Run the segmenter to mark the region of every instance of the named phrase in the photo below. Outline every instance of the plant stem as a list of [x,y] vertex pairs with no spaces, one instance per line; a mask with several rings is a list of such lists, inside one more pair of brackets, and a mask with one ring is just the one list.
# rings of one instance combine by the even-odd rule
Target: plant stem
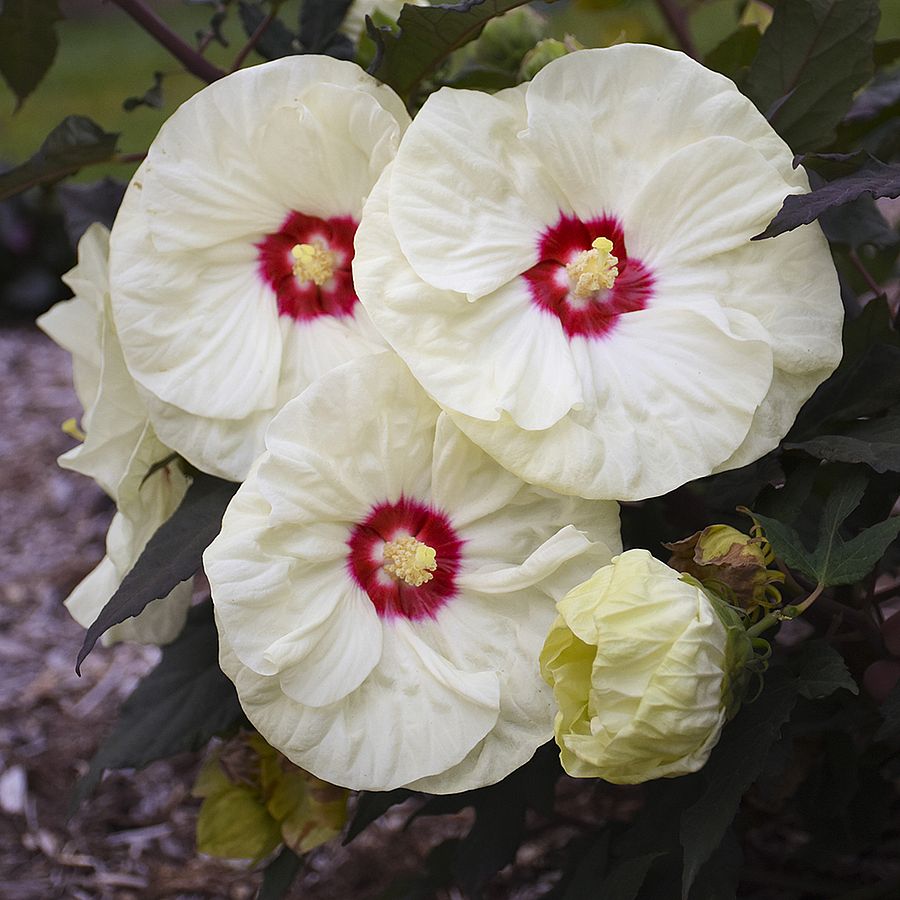
[[671,31],[682,49],[685,53],[695,59],[699,59],[699,55],[693,40],[689,27],[687,14],[677,0],[656,0],[657,6]]
[[860,274],[868,287],[877,297],[885,294],[884,288],[875,280],[863,263],[855,249],[850,249],[849,254],[849,258],[851,262]]
[[264,18],[263,18],[246,43],[241,49],[235,58],[229,72],[234,72],[241,67],[247,57],[254,49],[265,32],[271,25],[275,18],[277,13],[277,5],[273,4],[272,8]]
[[183,40],[152,10],[145,5],[144,0],[112,0],[112,2],[130,16],[149,34],[171,53],[185,68],[189,72],[207,83],[212,83],[227,74],[207,60],[196,50]]

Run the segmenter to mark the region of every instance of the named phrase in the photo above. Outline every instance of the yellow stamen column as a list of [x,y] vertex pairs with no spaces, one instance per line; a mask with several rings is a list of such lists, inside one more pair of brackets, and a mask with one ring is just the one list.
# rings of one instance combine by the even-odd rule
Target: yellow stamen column
[[407,535],[385,544],[383,552],[384,558],[384,571],[409,585],[417,587],[431,580],[437,567],[435,550],[411,536]]
[[612,288],[619,271],[617,266],[618,258],[612,254],[613,244],[608,238],[598,237],[592,243],[592,249],[580,253],[565,267],[572,287],[572,293],[579,298],[586,298],[602,290]]

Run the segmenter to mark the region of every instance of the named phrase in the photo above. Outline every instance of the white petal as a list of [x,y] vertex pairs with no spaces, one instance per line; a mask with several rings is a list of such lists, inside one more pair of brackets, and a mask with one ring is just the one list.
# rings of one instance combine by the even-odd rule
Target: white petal
[[716,255],[748,244],[751,237],[763,230],[779,209],[786,194],[803,192],[800,187],[792,187],[764,157],[748,145],[730,137],[711,137],[682,149],[666,160],[624,205],[622,211],[629,252],[653,269],[701,262],[713,268],[721,264]]
[[507,420],[488,424],[447,411],[462,430],[509,470],[531,482],[585,497],[636,499],[662,494],[689,480],[708,474],[744,439],[757,406],[772,381],[772,358],[768,342],[728,332],[693,310],[649,309],[622,316],[608,339],[594,342],[576,338],[571,345],[580,355],[580,369],[592,404],[543,431],[524,432]]
[[461,294],[438,290],[423,282],[408,264],[392,231],[387,207],[390,185],[395,179],[396,164],[389,167],[372,192],[357,233],[354,277],[360,299],[375,324],[403,358],[425,389],[441,403],[477,418],[496,420],[505,409],[525,428],[548,427],[583,399],[571,352],[558,321],[533,306],[523,281],[519,278],[473,303]]
[[588,219],[604,209],[611,211],[636,191],[650,173],[681,148],[714,135],[730,136],[749,144],[775,166],[790,185],[804,188],[802,177],[791,168],[792,153],[754,106],[730,80],[699,65],[685,55],[654,46],[625,44],[598,50],[581,51],[552,62],[537,74],[527,89],[528,129],[521,137],[544,162],[578,215]]
[[442,89],[429,98],[407,132],[396,158],[390,193],[390,218],[403,252],[418,275],[432,286],[480,297],[496,289],[537,262],[537,244],[542,228],[558,219],[562,199],[544,173],[539,159],[515,137],[525,123],[524,87],[506,90],[492,96],[473,91]]

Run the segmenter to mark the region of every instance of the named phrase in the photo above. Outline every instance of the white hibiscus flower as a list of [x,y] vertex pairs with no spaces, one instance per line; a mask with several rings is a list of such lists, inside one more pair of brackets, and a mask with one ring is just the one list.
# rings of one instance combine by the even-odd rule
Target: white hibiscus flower
[[[109,233],[102,225],[92,225],[78,244],[78,265],[63,278],[76,296],[56,305],[37,320],[41,328],[57,343],[72,354],[75,389],[84,411],[81,422],[85,441],[59,458],[60,466],[91,476],[116,503],[117,511],[108,530],[105,558],[73,591],[65,603],[72,616],[85,628],[91,625],[138,558],[155,531],[178,508],[189,482],[172,458],[172,450],[159,441],[124,362],[109,310],[108,261]],[[106,643],[128,640],[161,644],[173,640],[182,629],[191,599],[191,581],[178,585],[167,597],[151,602],[140,615],[114,626],[103,636]]]
[[840,360],[841,302],[826,241],[815,224],[766,242],[750,243],[778,210],[785,195],[809,190],[804,170],[792,168],[792,152],[733,83],[676,52],[651,46],[623,45],[574,53],[547,65],[531,83],[494,94],[444,89],[431,96],[406,134],[400,151],[372,194],[357,235],[354,277],[361,299],[381,332],[464,432],[510,470],[531,482],[581,496],[635,499],[664,493],[689,480],[748,463],[774,447],[790,426],[799,407]]
[[355,789],[385,790],[404,785],[442,794],[495,782],[524,763],[552,733],[554,703],[539,674],[538,655],[555,614],[554,602],[610,558],[620,547],[617,504],[564,497],[523,483],[474,446],[422,391],[396,356],[386,353],[347,364],[319,381],[281,411],[268,430],[267,450],[226,511],[222,531],[203,557],[216,609],[222,669],[234,680],[245,712],[267,741],[319,778]]
[[201,470],[235,480],[243,479],[263,446],[264,429],[277,410],[321,374],[352,358],[385,348],[357,301],[350,268],[354,235],[365,199],[385,165],[392,159],[409,119],[400,99],[353,64],[324,57],[305,56],[284,59],[234,73],[206,88],[182,105],[162,128],[128,189],[111,237],[111,279],[114,317],[129,370],[145,393],[154,425],[161,438]]

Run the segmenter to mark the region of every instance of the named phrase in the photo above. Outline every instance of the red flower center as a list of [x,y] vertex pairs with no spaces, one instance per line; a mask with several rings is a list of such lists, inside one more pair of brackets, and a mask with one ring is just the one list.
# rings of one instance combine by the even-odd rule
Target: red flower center
[[[277,232],[268,235],[256,245],[258,252],[258,272],[275,293],[279,313],[299,321],[309,320],[322,316],[353,316],[358,299],[353,286],[351,267],[353,256],[353,239],[359,223],[349,216],[324,219],[291,211]],[[306,262],[310,257],[317,266]]]
[[[622,227],[615,217],[603,216],[586,221],[562,213],[558,222],[541,233],[538,246],[539,262],[522,275],[528,284],[534,305],[558,317],[568,338],[579,336],[599,338],[609,334],[621,314],[645,309],[652,296],[654,280],[652,273],[640,260],[628,256]],[[616,258],[617,272],[611,287],[599,290],[588,296],[576,296],[567,267],[576,262],[581,255],[592,249],[592,244],[597,237],[607,238],[613,245],[612,253]]]
[[[456,576],[459,569],[463,542],[457,535],[446,514],[427,505],[401,496],[397,503],[384,502],[374,506],[365,520],[355,525],[348,542],[349,549],[347,564],[350,573],[359,586],[366,591],[381,618],[388,619],[402,617],[412,620],[435,618],[439,609],[457,594]],[[416,586],[397,573],[396,556],[390,551],[407,545],[423,545],[423,557],[430,557],[429,551],[434,551],[432,559],[421,571],[428,579]]]

